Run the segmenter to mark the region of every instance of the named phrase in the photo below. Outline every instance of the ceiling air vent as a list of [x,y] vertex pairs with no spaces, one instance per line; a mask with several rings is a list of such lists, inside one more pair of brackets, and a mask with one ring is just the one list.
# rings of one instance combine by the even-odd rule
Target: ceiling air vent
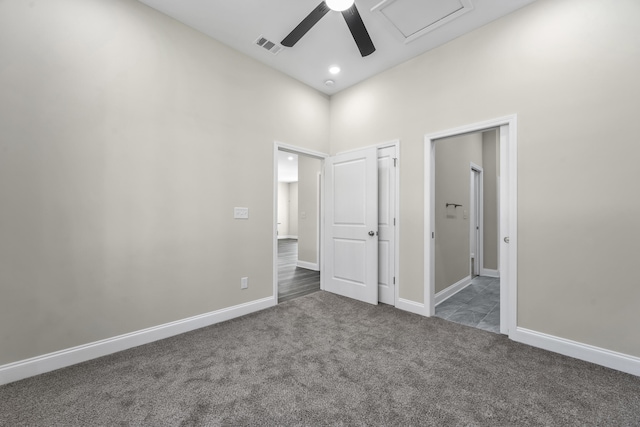
[[260,36],[255,42],[255,44],[265,49],[275,55],[276,54],[280,52],[283,48],[283,47],[271,41],[270,41],[262,36]]

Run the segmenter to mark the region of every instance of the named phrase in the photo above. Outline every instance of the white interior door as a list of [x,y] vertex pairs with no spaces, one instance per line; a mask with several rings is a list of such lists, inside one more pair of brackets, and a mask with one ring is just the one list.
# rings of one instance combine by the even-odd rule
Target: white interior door
[[325,163],[325,273],[323,277],[324,290],[373,304],[378,304],[378,207],[377,148],[368,148],[328,158]]
[[395,305],[395,198],[396,176],[395,172],[396,146],[383,148],[378,150],[378,275],[378,301],[386,304]]

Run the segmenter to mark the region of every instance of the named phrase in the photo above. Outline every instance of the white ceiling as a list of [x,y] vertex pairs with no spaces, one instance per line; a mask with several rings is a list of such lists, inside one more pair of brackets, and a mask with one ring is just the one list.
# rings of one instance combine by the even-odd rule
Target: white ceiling
[[[284,73],[328,95],[335,93],[486,24],[536,0],[356,0],[356,5],[376,48],[374,53],[366,57],[361,56],[344,20],[339,12],[330,11],[293,47],[284,49],[275,55],[254,43],[261,36],[278,44],[304,18],[319,4],[321,0],[138,0],[206,34],[219,41]],[[328,72],[329,65],[339,65],[342,70],[336,77]],[[336,85],[328,86],[323,82],[332,78]]]

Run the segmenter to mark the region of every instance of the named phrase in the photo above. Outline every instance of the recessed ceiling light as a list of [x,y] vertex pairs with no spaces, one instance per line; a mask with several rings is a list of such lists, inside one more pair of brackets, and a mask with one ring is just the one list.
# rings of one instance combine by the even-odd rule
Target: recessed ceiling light
[[329,79],[325,81],[325,85],[329,86],[333,86],[335,83],[335,81],[330,79]]
[[287,158],[289,161],[293,161],[294,159],[294,157],[290,156]]
[[330,9],[341,12],[349,8],[353,5],[354,1],[355,0],[326,0],[325,2]]
[[335,65],[331,65],[329,69],[329,72],[334,75],[338,74],[341,70],[339,66]]

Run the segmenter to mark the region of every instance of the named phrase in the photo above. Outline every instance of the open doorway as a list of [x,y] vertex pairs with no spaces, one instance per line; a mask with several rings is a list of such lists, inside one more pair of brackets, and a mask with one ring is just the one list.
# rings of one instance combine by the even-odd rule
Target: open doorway
[[278,149],[276,154],[277,162],[276,223],[277,247],[277,292],[278,302],[282,302],[312,293],[320,290],[319,237],[320,207],[320,173],[322,166],[322,159],[289,150]]
[[500,332],[500,280],[498,276],[498,225],[499,151],[499,128],[438,139],[435,143],[435,316],[448,320],[496,333]]
[[[399,243],[398,184],[399,140],[386,143],[365,149],[357,150],[332,156],[298,147],[274,142],[274,209],[273,236],[274,294],[277,303],[286,297],[278,290],[284,286],[283,279],[296,276],[291,269],[320,270],[320,289],[342,295],[344,286],[338,285],[338,289],[332,288],[332,281],[344,281],[347,276],[343,261],[353,261],[356,251],[348,250],[348,256],[332,256],[336,247],[341,250],[345,239],[339,241],[337,246],[331,243],[331,233],[326,231],[332,224],[330,220],[337,213],[345,213],[350,219],[346,221],[342,218],[334,226],[353,225],[354,200],[360,198],[360,192],[346,196],[343,190],[353,187],[354,176],[345,170],[354,165],[366,165],[367,179],[357,181],[373,188],[374,192],[367,200],[375,203],[362,211],[372,216],[361,230],[365,235],[364,239],[372,243],[366,247],[373,249],[372,255],[366,257],[366,270],[371,272],[364,287],[372,293],[371,303],[381,302],[397,306],[403,303],[398,297],[398,247]],[[317,175],[317,203],[318,221],[316,231],[318,249],[313,258],[305,259],[302,253],[303,220],[311,212],[301,206],[304,194],[302,179],[303,171],[301,164],[308,160],[320,165],[320,171]],[[298,158],[297,209],[297,237],[295,228],[285,226],[283,217],[278,215],[278,210],[290,212],[292,206],[283,204],[283,200],[291,200],[291,184],[289,184],[289,196],[277,196],[282,183],[278,182],[279,159],[291,162],[288,157]],[[366,162],[343,162],[345,156],[359,158],[364,152],[368,153]],[[332,275],[336,270],[336,258],[339,262],[337,275]],[[411,310],[415,308],[405,304],[402,308]],[[346,267],[353,269],[353,262],[348,262]],[[345,295],[361,300],[359,296]],[[337,164],[337,175],[333,173]],[[358,169],[356,175],[363,171]],[[286,251],[289,259],[285,259]]]
[[[451,137],[459,137],[476,133],[482,133],[495,129],[497,141],[495,160],[497,164],[495,168],[499,178],[495,187],[487,184],[487,166],[483,166],[485,181],[483,199],[487,198],[487,191],[495,191],[497,203],[485,203],[483,214],[486,215],[487,206],[495,207],[497,214],[497,223],[484,221],[484,259],[479,266],[481,277],[488,277],[482,280],[495,280],[499,275],[499,332],[511,335],[516,333],[517,304],[517,115],[511,115],[425,135],[425,232],[424,237],[425,271],[424,290],[426,315],[433,317],[436,313],[436,305],[459,293],[468,286],[462,278],[456,287],[449,285],[436,292],[436,264],[442,261],[442,252],[438,255],[436,249],[436,217],[448,214],[463,218],[470,213],[463,208],[463,204],[471,205],[471,169],[473,162],[468,160],[462,167],[463,171],[460,176],[462,187],[468,189],[469,198],[463,195],[460,201],[440,200],[436,207],[436,142]],[[465,237],[449,241],[440,236],[439,243],[456,244],[469,254],[456,263],[455,271],[464,268],[471,279],[471,250],[469,238],[471,226],[468,224],[458,228],[458,232],[465,233]],[[487,236],[496,236],[494,268],[488,257]],[[494,226],[497,228],[497,233],[489,229]],[[448,272],[441,265],[440,272]],[[438,209],[445,209],[444,213],[438,213]],[[443,147],[453,148],[445,143]],[[455,212],[445,212],[452,208]],[[455,276],[449,275],[447,281]],[[440,170],[447,170],[440,165]]]

